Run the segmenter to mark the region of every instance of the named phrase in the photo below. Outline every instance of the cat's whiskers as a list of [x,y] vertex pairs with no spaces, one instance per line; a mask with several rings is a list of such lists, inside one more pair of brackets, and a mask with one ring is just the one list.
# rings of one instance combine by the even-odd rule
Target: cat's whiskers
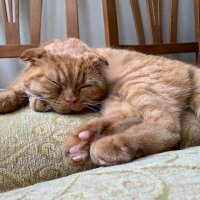
[[101,106],[101,105],[87,105],[93,108],[98,110],[99,112],[102,107]]
[[29,98],[30,96],[23,94],[24,95],[20,95],[20,97]]
[[86,105],[86,109],[87,108],[93,111],[98,112],[100,111],[98,110],[93,107]]
[[[92,99],[87,96],[88,95],[82,94],[84,97],[86,102],[87,100],[88,104],[94,105],[97,104],[102,104],[105,100],[100,101],[90,100]],[[85,101],[84,103],[86,103]]]
[[38,96],[34,94],[28,90],[25,90],[25,94],[26,94],[28,95],[24,97],[39,99],[37,100],[45,101],[45,98],[44,98],[40,96]]

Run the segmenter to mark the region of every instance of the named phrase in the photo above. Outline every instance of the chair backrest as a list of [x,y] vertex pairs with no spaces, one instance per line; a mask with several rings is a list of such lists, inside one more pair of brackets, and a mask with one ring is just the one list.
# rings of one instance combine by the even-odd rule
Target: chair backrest
[[67,24],[66,25],[67,29],[67,33],[68,37],[72,37],[79,38],[79,29],[78,12],[78,4],[77,0],[66,0],[66,15],[67,19],[66,20]]
[[31,39],[30,44],[27,44],[23,45],[20,43],[19,16],[19,0],[1,0],[3,17],[6,42],[6,44],[4,45],[0,45],[0,58],[3,58],[8,57],[6,58],[15,57],[19,57],[24,50],[30,48],[36,47],[39,46],[40,42],[41,16],[42,6],[42,0],[31,0],[31,11],[30,20],[31,18],[30,27]]
[[170,25],[169,29],[170,35],[170,39],[169,43],[163,44],[162,23],[162,6],[163,0],[146,0],[147,7],[149,19],[151,30],[152,40],[152,44],[146,44],[145,36],[144,31],[144,26],[142,22],[142,18],[140,6],[138,0],[130,0],[137,37],[138,41],[138,45],[121,45],[119,42],[118,30],[116,8],[116,4],[115,0],[102,0],[103,6],[105,32],[106,42],[106,46],[109,47],[123,48],[134,49],[145,53],[156,54],[180,53],[189,52],[197,52],[197,63],[200,64],[199,46],[200,32],[200,0],[194,0],[190,3],[194,3],[195,23],[195,29],[196,41],[192,42],[184,43],[177,43],[178,6],[181,1],[177,0],[170,0]]
[[[149,14],[149,18],[152,34],[152,44],[146,44],[141,12],[139,4],[139,0],[130,0],[138,41],[139,45],[122,45],[119,43],[118,26],[117,21],[116,4],[115,0],[102,0],[105,31],[106,45],[108,47],[123,48],[134,49],[143,52],[153,54],[181,53],[186,52],[196,52],[197,56],[197,63],[200,63],[199,45],[200,37],[200,0],[193,0],[195,17],[195,29],[196,41],[185,43],[177,43],[178,8],[180,1],[178,0],[171,0],[170,19],[170,42],[163,44],[162,33],[162,0],[146,0]],[[31,0],[31,21],[30,25],[31,39],[30,44],[26,44],[24,45],[20,44],[19,23],[19,0],[1,0],[2,8],[4,19],[4,25],[6,40],[6,45],[0,45],[0,58],[5,57],[18,57],[26,49],[36,47],[40,45],[41,16],[42,8],[42,0]],[[67,25],[66,23],[68,37],[75,37],[79,38],[78,4],[76,0],[65,0],[66,4],[66,9]]]

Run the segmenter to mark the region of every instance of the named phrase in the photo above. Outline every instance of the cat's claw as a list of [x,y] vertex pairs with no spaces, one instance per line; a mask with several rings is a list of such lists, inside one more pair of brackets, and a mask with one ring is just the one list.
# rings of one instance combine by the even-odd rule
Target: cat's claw
[[73,165],[80,165],[84,164],[84,162],[88,159],[89,153],[89,148],[88,148],[82,144],[83,145],[74,145],[70,147],[64,146],[64,159],[69,163]]

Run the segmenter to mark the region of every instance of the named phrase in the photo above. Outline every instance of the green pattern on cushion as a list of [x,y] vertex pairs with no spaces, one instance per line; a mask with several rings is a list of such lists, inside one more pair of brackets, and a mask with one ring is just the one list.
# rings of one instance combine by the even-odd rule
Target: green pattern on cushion
[[89,113],[78,115],[61,115],[54,113],[37,113],[28,108],[24,108],[18,112],[4,115],[0,115],[0,187],[0,191],[4,191],[19,187],[24,187],[39,182],[57,178],[63,176],[64,176],[86,169],[90,168],[90,165],[84,168],[71,167],[64,164],[62,157],[61,148],[65,135],[71,132],[75,128],[79,126],[83,123],[98,115]]
[[36,200],[40,199],[47,200],[61,199],[65,200],[98,200],[102,199],[109,200],[131,200],[136,199],[153,200],[151,199],[160,200],[165,200],[169,199],[173,200],[186,199],[200,200],[200,146],[187,149],[162,153],[142,158],[130,163],[111,167],[103,167],[85,172],[79,173],[55,180],[33,185],[29,187],[0,194],[0,199],[25,200]]

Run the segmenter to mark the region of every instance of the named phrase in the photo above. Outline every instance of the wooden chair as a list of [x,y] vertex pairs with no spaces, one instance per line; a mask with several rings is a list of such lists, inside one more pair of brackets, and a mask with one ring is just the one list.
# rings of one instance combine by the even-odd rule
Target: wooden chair
[[[197,63],[200,64],[199,42],[200,40],[200,0],[193,0],[195,11],[195,27],[196,41],[187,43],[177,43],[177,26],[178,10],[179,0],[171,0],[171,11],[170,34],[170,42],[166,44],[162,44],[162,8],[161,10],[162,0],[146,0],[149,12],[149,16],[152,33],[153,45],[146,44],[140,9],[138,0],[130,0],[132,8],[136,31],[139,45],[123,45],[119,44],[118,29],[117,23],[116,4],[115,0],[102,0],[104,20],[106,44],[107,47],[135,49],[135,50],[147,53],[154,54],[182,53],[187,52],[195,52],[197,56]],[[18,57],[25,49],[40,46],[40,30],[41,22],[42,0],[31,0],[31,21],[30,25],[31,39],[30,44],[26,44],[24,45],[20,44],[19,27],[19,0],[1,0],[3,11],[6,40],[6,45],[0,45],[0,58],[5,57]],[[79,38],[78,9],[77,0],[65,0],[66,2],[67,29],[68,37],[75,37]],[[11,11],[13,7],[15,12]],[[10,12],[7,11],[6,7],[8,8]],[[13,1],[15,5],[11,5]],[[15,16],[12,14],[15,13]]]
[[31,48],[39,46],[40,42],[41,17],[42,5],[42,0],[31,0],[31,14],[30,19],[31,17],[30,27],[31,39],[30,44],[25,44],[25,45],[20,43],[19,19],[19,0],[1,0],[3,17],[4,21],[4,25],[6,40],[6,44],[4,45],[0,45],[0,58],[10,58],[19,57],[23,51],[29,48]]
[[200,40],[200,0],[194,0],[190,3],[194,3],[195,21],[195,29],[196,41],[192,42],[184,43],[177,43],[177,32],[178,6],[181,1],[177,0],[171,0],[170,19],[170,39],[169,43],[163,45],[162,32],[162,0],[146,0],[147,5],[149,14],[149,20],[151,28],[152,34],[152,40],[153,44],[150,45],[146,44],[143,25],[142,22],[142,18],[139,4],[139,0],[130,0],[132,9],[133,16],[135,23],[135,27],[138,41],[139,45],[123,45],[119,44],[118,30],[116,10],[116,4],[115,0],[102,0],[105,26],[106,46],[109,47],[123,48],[134,49],[145,53],[156,54],[180,53],[189,52],[196,52],[197,64],[200,64],[199,42]]

